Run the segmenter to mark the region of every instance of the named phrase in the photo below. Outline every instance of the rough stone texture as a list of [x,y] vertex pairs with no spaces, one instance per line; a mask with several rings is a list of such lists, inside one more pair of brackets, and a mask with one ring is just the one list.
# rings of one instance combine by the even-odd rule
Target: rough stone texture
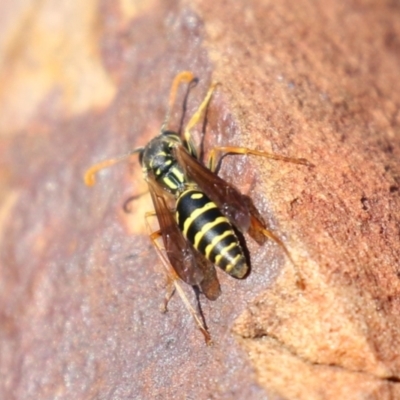
[[[396,1],[234,1],[90,1],[82,2],[46,0],[39,3],[22,0],[0,4],[0,202],[0,399],[136,398],[265,399],[400,399],[399,264],[400,186],[400,4]],[[163,271],[146,235],[142,214],[152,208],[148,195],[136,200],[129,215],[121,209],[128,196],[146,190],[138,163],[122,164],[101,173],[94,189],[84,187],[81,177],[89,165],[145,143],[157,133],[164,116],[170,84],[178,70],[192,69],[201,81],[190,93],[187,116],[197,107],[212,79],[221,82],[207,114],[205,150],[217,145],[240,145],[311,160],[315,168],[269,161],[254,157],[226,157],[220,174],[249,194],[272,228],[285,243],[307,283],[304,291],[295,286],[294,268],[274,242],[261,247],[247,240],[253,272],[241,282],[219,273],[223,294],[216,302],[201,301],[215,346],[208,347],[177,296],[165,316],[158,311],[164,295]],[[182,108],[177,106],[171,124],[178,125]]]

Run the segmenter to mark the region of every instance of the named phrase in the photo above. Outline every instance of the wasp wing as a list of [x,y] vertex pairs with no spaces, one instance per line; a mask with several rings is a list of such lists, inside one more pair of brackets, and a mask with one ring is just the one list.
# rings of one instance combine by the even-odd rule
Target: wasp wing
[[203,280],[203,275],[201,271],[197,266],[195,257],[188,245],[188,243],[180,231],[175,221],[171,212],[167,206],[164,192],[158,188],[157,183],[150,177],[148,181],[150,192],[152,199],[159,224],[165,250],[168,258],[171,264],[178,275],[183,281],[191,285],[197,285]]
[[220,295],[220,286],[216,274],[215,267],[201,254],[194,249],[190,242],[185,239],[176,222],[172,213],[167,205],[165,197],[165,192],[159,188],[153,177],[148,177],[148,181],[150,192],[159,224],[164,246],[169,262],[179,277],[185,282],[193,286],[198,285],[207,298],[214,300]]
[[236,227],[242,232],[248,232],[250,236],[260,244],[264,243],[266,237],[261,233],[265,227],[265,223],[252,201],[249,197],[240,193],[235,187],[224,180],[207,168],[196,159],[189,154],[183,146],[178,145],[174,147],[174,154],[179,163],[188,175],[212,201],[214,201],[221,211],[231,222]]
[[216,300],[219,296],[221,292],[219,281],[217,277],[216,270],[215,266],[199,252],[189,243],[189,247],[191,247],[194,255],[196,259],[198,267],[200,268],[203,273],[203,279],[199,285],[203,294],[210,300]]

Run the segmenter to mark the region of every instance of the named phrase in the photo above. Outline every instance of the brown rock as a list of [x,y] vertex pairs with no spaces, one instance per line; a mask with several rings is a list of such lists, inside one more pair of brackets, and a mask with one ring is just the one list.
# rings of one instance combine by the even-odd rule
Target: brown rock
[[[0,191],[1,197],[0,220],[0,397],[7,399],[46,398],[140,398],[261,399],[268,395],[288,399],[397,399],[400,374],[399,334],[400,118],[400,8],[397,2],[288,2],[165,1],[121,2],[42,2],[39,8],[28,2],[5,2],[0,13],[1,52],[3,61],[0,67]],[[204,145],[206,152],[215,145],[247,146],[294,157],[305,157],[316,165],[312,168],[251,157],[225,157],[220,175],[250,195],[273,231],[283,240],[303,277],[305,290],[296,287],[294,269],[280,247],[272,242],[260,247],[247,239],[253,269],[248,278],[239,282],[219,273],[223,294],[216,302],[202,301],[202,306],[215,346],[208,347],[178,297],[172,300],[167,315],[158,312],[164,295],[163,271],[146,235],[142,214],[152,209],[148,195],[138,199],[128,215],[121,208],[130,195],[146,190],[138,163],[117,166],[101,173],[93,190],[84,186],[81,176],[93,162],[124,153],[146,142],[158,132],[165,113],[170,84],[177,71],[192,69],[201,81],[190,93],[186,116],[195,110],[212,80],[221,82],[208,110]],[[178,126],[182,110],[178,105],[173,116],[173,125]]]

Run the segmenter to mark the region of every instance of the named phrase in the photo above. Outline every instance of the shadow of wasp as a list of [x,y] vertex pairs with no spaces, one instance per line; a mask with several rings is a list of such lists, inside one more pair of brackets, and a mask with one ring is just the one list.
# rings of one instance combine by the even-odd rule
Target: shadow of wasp
[[[165,300],[165,310],[170,299],[176,290],[203,334],[207,344],[212,342],[201,309],[197,313],[190,303],[180,284],[180,279],[202,293],[210,300],[216,300],[220,294],[220,286],[216,273],[216,265],[234,278],[243,279],[249,271],[249,264],[236,231],[247,233],[261,246],[268,238],[274,240],[283,250],[294,266],[295,264],[282,241],[267,229],[265,222],[249,197],[240,193],[235,187],[218,176],[216,172],[218,164],[222,156],[228,154],[254,155],[308,166],[313,166],[306,159],[287,157],[241,147],[213,147],[205,164],[198,155],[198,150],[193,140],[191,132],[200,119],[207,107],[217,83],[211,85],[204,99],[183,130],[182,135],[168,129],[169,120],[179,86],[183,83],[191,83],[196,80],[192,72],[184,71],[176,76],[171,87],[167,112],[159,134],[145,146],[136,148],[125,155],[107,160],[94,165],[86,171],[84,179],[88,186],[95,184],[95,175],[98,171],[138,154],[144,177],[148,184],[155,211],[145,215],[150,238],[167,273],[169,288]],[[152,233],[148,219],[153,216],[157,217],[160,229]],[[298,283],[302,282],[296,266]],[[158,242],[161,237],[163,246]]]

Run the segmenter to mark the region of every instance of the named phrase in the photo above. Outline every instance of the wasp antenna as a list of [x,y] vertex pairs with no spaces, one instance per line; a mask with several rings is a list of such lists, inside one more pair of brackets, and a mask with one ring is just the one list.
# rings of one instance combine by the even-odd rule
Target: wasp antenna
[[199,78],[195,77],[191,80],[193,81],[190,81],[190,88],[197,86],[197,85],[199,82]]
[[102,161],[93,165],[87,169],[84,175],[84,181],[87,186],[93,186],[96,182],[95,175],[101,170],[107,168],[116,164],[129,158],[133,155],[139,153],[145,148],[140,147],[133,150],[126,154],[113,158]]
[[[131,203],[132,203],[141,197],[149,193],[149,191],[145,191],[131,196],[126,200],[125,201],[122,207],[123,211],[128,214],[132,213]],[[155,215],[155,213],[152,214]]]
[[210,86],[205,97],[200,105],[196,111],[192,116],[186,126],[184,130],[184,137],[186,141],[192,149],[194,148],[191,133],[192,128],[195,126],[200,119],[204,111],[206,110],[216,86],[220,84],[217,82],[213,82]]
[[93,186],[96,182],[95,175],[101,170],[109,167],[117,163],[117,159],[110,159],[103,161],[96,164],[87,169],[84,175],[84,181],[87,186]]

